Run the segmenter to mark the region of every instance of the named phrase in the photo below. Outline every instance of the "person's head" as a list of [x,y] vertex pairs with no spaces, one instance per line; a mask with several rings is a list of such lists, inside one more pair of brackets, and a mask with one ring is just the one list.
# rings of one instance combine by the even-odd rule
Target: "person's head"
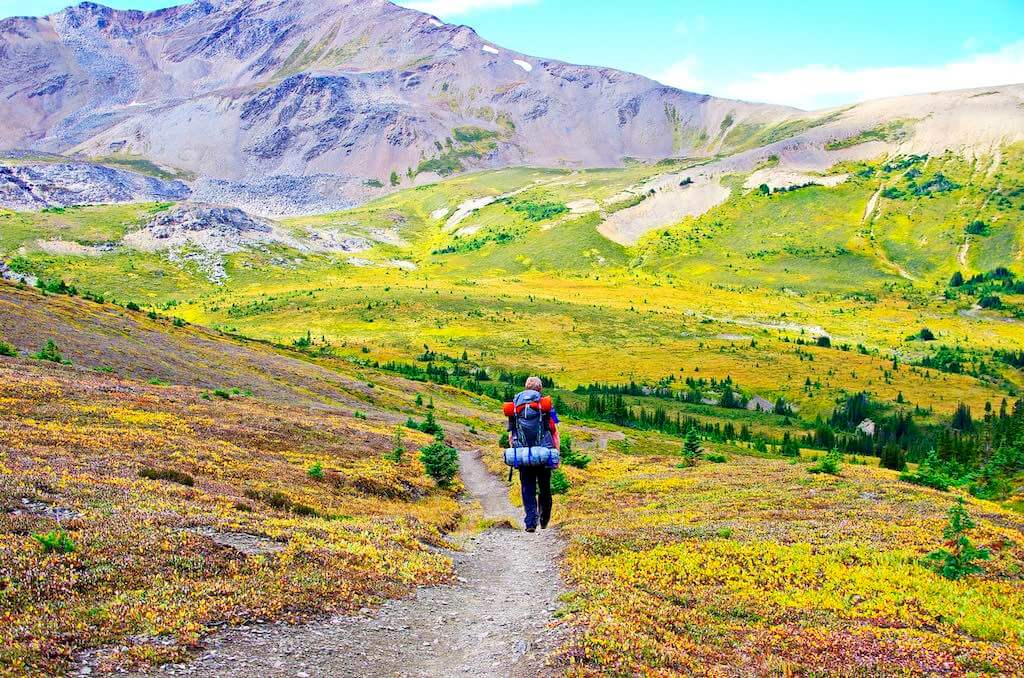
[[531,376],[526,380],[525,385],[526,390],[534,390],[538,392],[542,392],[543,386],[542,382],[539,377]]

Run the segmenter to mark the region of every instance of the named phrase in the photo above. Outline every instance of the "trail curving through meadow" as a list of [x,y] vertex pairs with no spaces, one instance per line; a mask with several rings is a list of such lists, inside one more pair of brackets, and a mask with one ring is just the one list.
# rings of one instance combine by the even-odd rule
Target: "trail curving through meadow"
[[[545,658],[558,644],[558,630],[550,626],[563,588],[557,566],[563,543],[553,528],[533,534],[505,526],[453,536],[465,550],[451,553],[457,579],[452,585],[420,588],[412,598],[388,601],[377,610],[366,610],[356,616],[338,616],[300,626],[273,624],[235,628],[206,640],[206,650],[192,664],[164,666],[160,674],[243,677],[286,676],[305,678],[316,676],[544,676],[558,673],[545,665]],[[521,527],[520,511],[509,503],[508,486],[488,471],[475,451],[460,451],[460,476],[470,496],[465,501],[479,503],[485,519],[497,521],[507,518]]]

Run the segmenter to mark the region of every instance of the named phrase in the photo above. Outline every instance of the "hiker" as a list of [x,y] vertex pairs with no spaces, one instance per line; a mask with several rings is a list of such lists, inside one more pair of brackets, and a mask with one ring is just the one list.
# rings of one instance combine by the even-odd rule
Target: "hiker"
[[[527,448],[538,447],[552,449],[556,455],[559,448],[559,435],[557,429],[558,418],[550,399],[542,396],[543,384],[539,377],[529,377],[525,383],[525,390],[517,394],[512,403],[506,406],[510,443],[513,448],[523,447]],[[523,506],[525,511],[525,526],[527,532],[535,532],[538,524],[545,530],[550,522],[552,506],[551,483],[552,470],[557,461],[542,465],[519,465]],[[538,511],[538,492],[539,496],[539,516]]]

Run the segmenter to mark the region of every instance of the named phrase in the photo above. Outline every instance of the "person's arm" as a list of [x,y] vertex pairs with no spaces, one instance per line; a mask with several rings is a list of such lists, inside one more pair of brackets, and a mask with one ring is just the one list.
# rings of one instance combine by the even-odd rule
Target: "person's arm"
[[560,449],[560,441],[559,434],[557,428],[557,416],[554,415],[554,411],[552,411],[552,415],[549,419],[549,428],[552,434],[553,446],[556,449]]

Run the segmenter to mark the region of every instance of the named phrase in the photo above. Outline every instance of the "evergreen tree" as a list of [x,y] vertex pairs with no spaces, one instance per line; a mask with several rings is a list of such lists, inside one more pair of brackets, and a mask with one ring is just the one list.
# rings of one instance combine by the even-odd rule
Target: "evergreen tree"
[[685,460],[689,465],[694,465],[701,456],[703,452],[701,445],[701,439],[696,426],[691,426],[686,432],[683,443],[683,449],[682,453]]
[[880,465],[884,468],[903,472],[906,468],[906,459],[904,451],[895,443],[889,443],[883,447],[880,461]]
[[983,570],[975,561],[989,559],[990,555],[988,549],[975,547],[967,536],[967,532],[977,527],[964,508],[963,498],[959,498],[957,503],[949,511],[949,521],[943,532],[948,547],[934,551],[926,557],[926,562],[932,565],[937,572],[947,579],[958,580],[973,574],[979,573]]
[[953,429],[963,432],[969,432],[973,430],[973,422],[970,407],[964,403],[959,403],[956,411],[953,417],[951,425]]
[[734,409],[738,407],[736,397],[730,385],[726,384],[723,389],[723,392],[719,403],[721,407]]
[[425,433],[435,435],[444,431],[436,421],[433,409],[429,409],[427,413],[426,417],[423,423],[419,425],[419,430]]
[[788,416],[792,414],[792,407],[788,404],[784,398],[780,396],[777,400],[774,407],[774,413],[779,415]]
[[800,444],[792,437],[788,431],[784,433],[783,440],[780,451],[782,456],[795,458],[800,456]]
[[428,475],[434,479],[441,488],[449,488],[458,470],[458,456],[456,451],[442,442],[438,441],[421,449],[420,458]]

